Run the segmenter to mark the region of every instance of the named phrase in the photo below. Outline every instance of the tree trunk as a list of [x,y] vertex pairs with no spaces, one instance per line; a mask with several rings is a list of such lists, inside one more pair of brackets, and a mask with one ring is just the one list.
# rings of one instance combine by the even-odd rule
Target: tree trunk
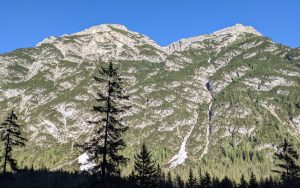
[[4,160],[3,173],[4,177],[6,173],[7,158],[8,152],[9,139],[9,135],[8,135],[5,149],[5,156]]
[[106,121],[105,129],[104,146],[103,156],[102,173],[102,187],[106,187],[106,164],[107,158],[106,160],[107,151],[107,147],[108,131],[109,120],[110,108],[110,101],[111,89],[110,77],[109,75],[108,82],[108,89],[107,104]]

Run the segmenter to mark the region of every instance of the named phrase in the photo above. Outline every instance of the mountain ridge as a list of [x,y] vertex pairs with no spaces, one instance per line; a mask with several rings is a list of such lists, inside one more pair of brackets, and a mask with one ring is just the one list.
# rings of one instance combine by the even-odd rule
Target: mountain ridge
[[[144,141],[153,152],[153,157],[166,168],[187,174],[190,166],[200,166],[204,170],[210,170],[212,174],[221,177],[225,174],[233,178],[239,178],[237,173],[246,174],[255,167],[258,177],[264,177],[268,175],[273,163],[270,157],[283,137],[289,136],[299,146],[300,120],[300,69],[300,51],[275,43],[270,39],[264,37],[251,28],[239,25],[207,35],[193,38],[183,45],[171,47],[166,50],[156,46],[149,37],[128,30],[123,26],[99,25],[83,31],[78,35],[66,35],[46,39],[34,48],[20,49],[0,55],[0,77],[0,118],[4,117],[8,109],[15,108],[25,126],[24,130],[31,144],[23,151],[17,151],[17,155],[23,166],[31,164],[36,168],[43,166],[52,169],[79,170],[77,159],[84,160],[85,156],[73,146],[88,139],[93,127],[85,122],[96,117],[90,110],[94,103],[94,96],[99,86],[92,80],[100,65],[106,65],[108,61],[113,61],[126,83],[127,92],[131,97],[130,104],[133,108],[124,115],[124,123],[131,128],[125,136],[128,143],[125,155],[131,159],[137,149]],[[124,173],[129,172],[133,165],[130,161]]]
[[[230,34],[243,33],[250,33],[255,34],[259,36],[262,36],[262,34],[255,30],[253,27],[249,26],[245,26],[241,24],[238,23],[233,26],[227,27],[216,31],[209,34],[203,34],[192,37],[186,38],[182,38],[165,46],[161,46],[156,42],[151,39],[147,36],[133,31],[128,30],[128,29],[125,25],[119,24],[102,24],[94,26],[91,27],[82,31],[69,34],[64,34],[60,36],[60,37],[76,35],[80,35],[91,34],[99,32],[111,31],[112,30],[108,27],[112,27],[128,32],[142,35],[146,37],[152,41],[158,48],[167,50],[166,49],[170,46],[181,41],[197,39],[198,38],[204,38],[205,36],[214,35]],[[37,43],[36,47],[43,43],[48,43],[59,37],[50,36],[46,38],[42,41],[38,43]]]

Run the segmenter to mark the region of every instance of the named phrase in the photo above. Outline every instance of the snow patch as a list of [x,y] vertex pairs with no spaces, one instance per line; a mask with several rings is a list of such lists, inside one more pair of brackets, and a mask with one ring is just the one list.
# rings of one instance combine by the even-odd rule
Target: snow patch
[[87,153],[84,153],[82,154],[77,158],[78,162],[80,165],[80,171],[86,171],[92,169],[96,164],[93,162],[89,162],[88,159],[89,161],[89,157]]
[[185,136],[180,148],[180,149],[177,154],[173,156],[169,162],[170,164],[171,162],[170,168],[175,168],[177,165],[182,164],[184,163],[187,157],[186,145],[187,141],[191,134],[193,129],[194,129],[195,125],[189,130],[189,131],[187,135]]

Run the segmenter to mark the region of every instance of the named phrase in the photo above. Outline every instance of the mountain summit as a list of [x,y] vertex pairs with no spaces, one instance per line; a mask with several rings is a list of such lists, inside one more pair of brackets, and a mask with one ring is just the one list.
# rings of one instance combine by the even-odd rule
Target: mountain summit
[[194,47],[192,46],[197,46],[197,43],[207,40],[213,39],[214,40],[221,40],[224,38],[228,37],[226,42],[225,40],[223,45],[227,45],[227,44],[235,41],[238,37],[243,36],[248,33],[249,34],[253,34],[258,36],[262,36],[262,34],[255,30],[253,27],[249,26],[245,26],[241,24],[236,24],[234,26],[222,29],[211,34],[207,34],[180,40],[173,43],[165,47],[164,48],[167,53],[171,53],[175,51],[183,51],[187,49]]
[[[131,96],[129,104],[133,107],[124,115],[124,124],[131,127],[125,136],[128,146],[124,154],[131,159],[142,143],[147,143],[157,161],[165,168],[187,174],[189,167],[196,166],[216,176],[222,177],[226,175],[237,180],[240,174],[246,175],[255,169],[258,177],[269,177],[273,162],[272,155],[283,137],[290,137],[296,145],[299,145],[300,127],[300,49],[294,49],[275,43],[270,39],[264,37],[252,27],[239,24],[212,33],[180,40],[162,48],[147,36],[128,30],[124,25],[106,24],[92,27],[83,31],[58,37],[50,37],[37,44],[35,48],[18,49],[0,56],[0,116],[3,120],[9,110],[14,109],[23,123],[30,142],[25,152],[16,153],[23,166],[32,165],[36,168],[63,169],[71,170],[86,169],[84,165],[78,166],[78,159],[81,163],[86,159],[86,155],[79,152],[75,145],[88,139],[94,127],[86,122],[97,117],[90,111],[94,103],[95,90],[99,87],[92,79],[101,65],[106,65],[108,61],[112,61],[126,82],[127,94]],[[129,162],[127,168],[132,169],[133,163]]]
[[260,36],[262,36],[262,34],[257,31],[251,26],[245,26],[241,24],[237,24],[231,27],[225,28],[215,32],[212,34],[218,35],[227,34],[231,34],[235,35],[243,33],[249,33],[254,34]]

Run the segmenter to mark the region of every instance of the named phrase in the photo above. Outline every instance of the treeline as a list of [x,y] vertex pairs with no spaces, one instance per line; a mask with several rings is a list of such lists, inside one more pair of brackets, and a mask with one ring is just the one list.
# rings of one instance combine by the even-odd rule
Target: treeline
[[239,183],[238,182],[232,181],[226,175],[223,179],[219,179],[210,175],[209,172],[200,173],[196,176],[193,172],[193,169],[190,169],[188,178],[185,182],[181,177],[180,174],[176,174],[173,178],[169,170],[166,175],[162,170],[159,165],[155,166],[155,163],[150,153],[144,144],[141,148],[141,151],[135,157],[135,164],[134,169],[128,179],[132,187],[146,187],[169,188],[240,188],[281,187],[288,187],[295,188],[300,186],[300,178],[299,174],[300,170],[299,166],[295,163],[298,158],[298,155],[292,144],[285,139],[283,143],[279,147],[280,152],[275,153],[275,157],[283,162],[276,165],[279,168],[274,168],[274,172],[277,172],[281,177],[274,180],[272,176],[268,178],[259,180],[258,181],[254,173],[251,173],[250,179],[247,181],[242,173]]
[[[278,165],[286,169],[283,171],[277,171],[281,173],[281,177],[275,180],[271,177],[262,180],[257,180],[255,174],[252,173],[248,182],[242,174],[239,182],[233,181],[227,177],[220,179],[213,177],[207,172],[196,174],[190,169],[188,178],[187,180],[183,180],[180,174],[172,174],[171,171],[164,172],[158,163],[157,165],[150,152],[147,148],[145,144],[143,144],[140,150],[134,157],[134,169],[128,177],[115,176],[111,176],[107,179],[105,187],[142,188],[140,187],[149,188],[225,188],[277,188],[288,187],[293,188],[299,187],[299,172],[297,175],[297,166],[293,166],[292,159],[290,162],[286,161]],[[51,172],[45,169],[35,170],[33,168],[17,170],[17,173],[6,173],[4,178],[3,173],[0,177],[0,188],[15,188],[19,187],[26,188],[38,187],[49,188],[62,188],[103,187],[99,179],[94,175],[81,172],[72,172],[74,173],[59,171]],[[291,144],[285,141],[281,146],[289,146],[287,147],[282,147],[282,150],[292,151]],[[284,154],[277,157],[281,157],[283,156],[289,158],[287,153]],[[282,164],[287,164],[283,166]]]
[[101,66],[98,72],[98,76],[93,77],[99,85],[99,90],[96,95],[96,103],[93,107],[94,116],[100,117],[88,122],[94,126],[94,130],[87,142],[77,145],[80,151],[88,156],[87,163],[89,167],[86,171],[69,173],[59,171],[51,172],[45,169],[40,170],[28,169],[18,169],[17,163],[12,154],[15,147],[25,147],[27,140],[21,134],[21,130],[16,113],[13,110],[6,119],[0,126],[0,140],[3,145],[3,149],[1,159],[0,187],[6,188],[25,187],[61,188],[70,187],[100,187],[104,188],[115,187],[139,187],[174,188],[186,188],[241,187],[299,187],[300,183],[299,176],[300,169],[297,163],[299,156],[293,145],[286,138],[278,148],[274,156],[276,160],[281,162],[275,165],[273,171],[281,177],[275,180],[271,177],[263,180],[257,180],[255,174],[251,174],[250,180],[247,181],[242,174],[239,182],[232,181],[226,176],[222,179],[210,176],[209,171],[195,175],[192,168],[190,170],[188,180],[183,180],[180,174],[172,174],[171,171],[165,171],[154,160],[151,153],[144,144],[134,157],[134,167],[128,178],[121,175],[122,169],[130,159],[126,158],[121,152],[127,147],[122,135],[129,129],[122,122],[122,114],[126,113],[130,107],[128,104],[129,97],[123,87],[123,81],[120,77],[116,68],[110,62],[108,67]]

